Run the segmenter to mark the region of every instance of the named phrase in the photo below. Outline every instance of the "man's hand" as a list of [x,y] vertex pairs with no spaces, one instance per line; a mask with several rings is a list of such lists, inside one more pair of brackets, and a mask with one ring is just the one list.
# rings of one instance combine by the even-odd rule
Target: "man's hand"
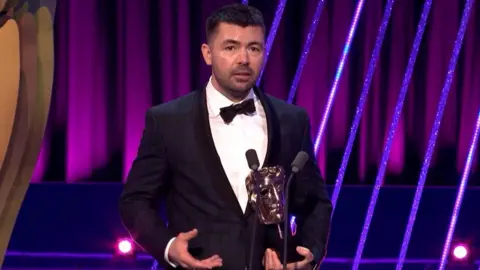
[[188,251],[188,242],[199,234],[197,228],[190,231],[185,233],[180,233],[172,243],[168,251],[168,255],[170,260],[174,263],[178,264],[184,268],[191,269],[211,269],[216,267],[220,267],[223,265],[222,260],[218,255],[214,255],[206,259],[202,260],[198,260],[191,255]]
[[[306,248],[298,246],[296,249],[298,253],[304,257],[304,260],[292,263],[287,264],[287,270],[312,270],[311,262],[313,261],[313,254]],[[282,270],[283,266],[276,252],[271,249],[267,249],[264,256],[264,265],[266,270]]]

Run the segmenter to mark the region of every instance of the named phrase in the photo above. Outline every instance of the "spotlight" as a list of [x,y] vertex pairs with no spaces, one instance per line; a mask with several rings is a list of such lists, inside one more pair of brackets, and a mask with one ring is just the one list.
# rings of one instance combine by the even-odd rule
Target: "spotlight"
[[134,249],[134,243],[131,239],[127,239],[123,238],[125,239],[120,239],[117,241],[116,250],[116,255],[121,256],[127,257],[136,255],[135,254]]
[[446,269],[471,269],[474,265],[474,249],[470,241],[453,241],[451,245],[450,254],[447,265],[449,267]]
[[452,253],[453,253],[453,257],[458,260],[463,260],[468,257],[469,253],[469,250],[467,246],[463,244],[459,244],[455,246],[454,247]]

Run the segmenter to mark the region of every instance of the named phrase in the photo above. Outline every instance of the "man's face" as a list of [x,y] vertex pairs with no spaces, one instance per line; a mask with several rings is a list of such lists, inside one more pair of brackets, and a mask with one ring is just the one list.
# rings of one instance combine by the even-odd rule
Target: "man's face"
[[204,44],[202,47],[203,56],[207,64],[212,66],[214,78],[219,85],[226,91],[235,96],[241,96],[248,92],[255,83],[259,75],[264,57],[264,32],[261,26],[253,26],[243,27],[231,24],[224,23],[220,23],[215,34],[210,40],[208,45]]

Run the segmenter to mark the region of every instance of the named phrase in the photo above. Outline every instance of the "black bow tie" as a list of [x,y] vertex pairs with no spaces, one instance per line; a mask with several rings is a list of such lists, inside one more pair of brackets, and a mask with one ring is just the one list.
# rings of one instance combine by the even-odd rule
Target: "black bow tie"
[[236,104],[226,107],[221,108],[220,111],[220,115],[224,121],[224,122],[228,124],[228,123],[232,122],[236,115],[241,114],[250,114],[255,112],[256,110],[255,106],[254,101],[253,99],[249,99],[237,104]]

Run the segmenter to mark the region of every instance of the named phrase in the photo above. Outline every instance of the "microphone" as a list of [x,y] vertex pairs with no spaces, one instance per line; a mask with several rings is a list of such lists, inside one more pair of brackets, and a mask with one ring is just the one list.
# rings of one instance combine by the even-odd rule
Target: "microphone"
[[[248,149],[245,154],[249,168],[253,171],[258,171],[259,166],[259,161],[258,156],[255,150],[253,149]],[[249,259],[248,270],[252,270],[253,262],[253,257],[255,244],[256,234],[256,230],[258,219],[257,214],[254,214],[254,217],[251,240],[250,245],[250,250]]]
[[245,154],[249,168],[253,171],[257,171],[259,167],[259,160],[256,151],[253,149],[248,149]]
[[284,218],[283,241],[283,246],[284,244],[283,253],[283,270],[287,269],[287,253],[288,247],[287,249],[288,244],[287,237],[288,237],[289,219],[288,211],[289,205],[289,200],[290,186],[293,179],[297,173],[301,171],[308,160],[310,156],[306,152],[302,151],[297,154],[297,155],[291,165],[292,169],[289,177],[286,182],[284,196],[285,196],[284,213]]

